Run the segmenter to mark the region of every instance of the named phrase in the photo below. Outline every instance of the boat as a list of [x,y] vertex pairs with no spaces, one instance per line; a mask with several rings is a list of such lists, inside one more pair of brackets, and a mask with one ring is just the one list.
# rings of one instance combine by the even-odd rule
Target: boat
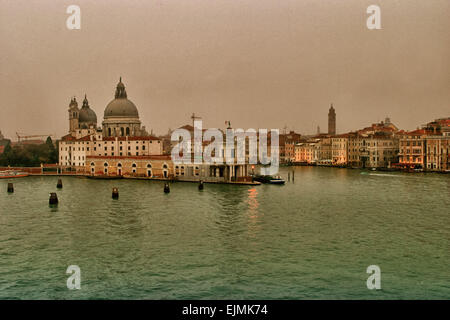
[[254,175],[253,180],[264,184],[285,184],[285,180],[284,180],[280,177],[279,176],[275,177],[268,175],[258,175],[260,176],[255,176]]
[[25,177],[29,176],[29,173],[12,170],[7,170],[5,171],[0,171],[0,179],[4,179],[17,178]]

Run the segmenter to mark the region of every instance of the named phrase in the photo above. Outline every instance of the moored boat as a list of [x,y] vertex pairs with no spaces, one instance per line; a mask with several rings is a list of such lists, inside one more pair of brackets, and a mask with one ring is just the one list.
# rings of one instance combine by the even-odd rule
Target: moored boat
[[0,179],[4,179],[17,178],[25,177],[29,176],[29,173],[12,170],[7,170],[5,171],[0,171]]
[[256,176],[252,179],[255,181],[266,184],[285,184],[285,180],[284,180],[280,177],[279,176],[275,177],[268,175],[259,175],[261,176]]

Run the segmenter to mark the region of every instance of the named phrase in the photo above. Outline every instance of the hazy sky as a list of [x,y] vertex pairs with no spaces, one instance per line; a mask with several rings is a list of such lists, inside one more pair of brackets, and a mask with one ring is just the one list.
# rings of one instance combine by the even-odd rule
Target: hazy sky
[[[318,124],[326,133],[328,105],[333,102],[337,112],[337,131],[341,133],[363,127],[389,116],[400,128],[411,129],[438,117],[450,116],[450,0],[150,0],[146,1],[90,0],[0,0],[0,79],[1,95],[0,128],[6,136],[15,139],[15,133],[64,135],[68,130],[68,106],[71,96],[76,95],[80,105],[85,92],[101,124],[104,109],[113,96],[119,76],[123,77],[129,98],[137,105],[143,125],[159,134],[189,122],[191,113],[199,113],[207,127],[223,127],[225,120],[231,120],[233,127],[250,128],[288,128],[304,133],[314,133]],[[81,30],[67,30],[66,25],[66,7],[74,3],[81,7]],[[380,5],[382,30],[368,30],[366,26],[366,8],[372,4]]]

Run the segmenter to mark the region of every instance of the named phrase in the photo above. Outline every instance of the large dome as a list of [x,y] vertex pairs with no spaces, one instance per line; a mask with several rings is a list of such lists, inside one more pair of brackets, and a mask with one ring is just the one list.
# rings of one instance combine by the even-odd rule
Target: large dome
[[139,118],[137,107],[131,101],[126,98],[116,98],[109,103],[106,108],[104,112],[104,118],[107,119],[113,117]]
[[120,78],[120,80],[116,87],[115,99],[110,102],[107,106],[104,112],[104,119],[113,118],[139,118],[137,107],[134,104],[134,103],[127,99],[127,95],[125,87]]

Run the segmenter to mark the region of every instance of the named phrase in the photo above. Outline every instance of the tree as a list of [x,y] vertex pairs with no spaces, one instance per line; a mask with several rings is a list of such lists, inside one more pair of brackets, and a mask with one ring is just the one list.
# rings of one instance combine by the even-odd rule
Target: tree
[[48,138],[47,136],[46,144],[49,150],[49,157],[48,161],[51,163],[57,163],[58,161],[58,156],[57,151],[50,136]]
[[58,159],[57,149],[55,147],[50,137],[48,137],[46,143],[38,145],[33,144],[27,145],[23,145],[19,144],[12,147],[9,142],[5,148],[4,153],[0,155],[0,164],[1,166],[34,167],[38,167],[41,163],[48,164],[52,164],[57,163]]

